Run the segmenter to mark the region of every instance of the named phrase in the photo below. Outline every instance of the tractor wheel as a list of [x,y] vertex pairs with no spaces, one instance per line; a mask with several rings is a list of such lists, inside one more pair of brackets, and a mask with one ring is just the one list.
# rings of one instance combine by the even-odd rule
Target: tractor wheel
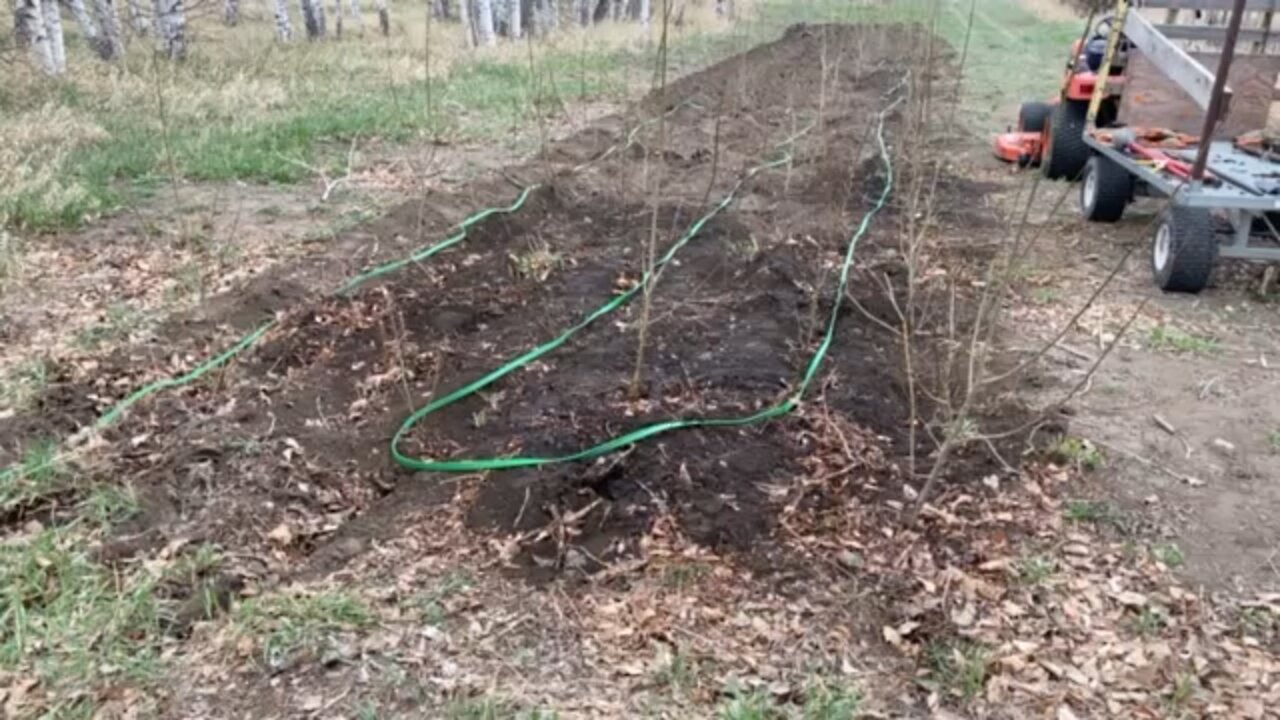
[[1052,106],[1047,103],[1035,101],[1030,101],[1022,104],[1018,114],[1018,130],[1025,132],[1042,132],[1053,110]]
[[1173,205],[1164,211],[1153,234],[1152,266],[1155,282],[1162,291],[1197,293],[1207,286],[1218,254],[1219,243],[1209,211],[1204,208],[1191,208]]
[[1088,104],[1082,101],[1063,101],[1057,105],[1044,131],[1043,154],[1041,169],[1046,178],[1051,180],[1066,179],[1072,182],[1078,178],[1090,156],[1091,152],[1083,139],[1086,123]]
[[1127,205],[1133,194],[1132,177],[1121,165],[1102,155],[1093,155],[1086,164],[1080,192],[1080,203],[1083,216],[1087,221],[1112,223],[1120,220]]

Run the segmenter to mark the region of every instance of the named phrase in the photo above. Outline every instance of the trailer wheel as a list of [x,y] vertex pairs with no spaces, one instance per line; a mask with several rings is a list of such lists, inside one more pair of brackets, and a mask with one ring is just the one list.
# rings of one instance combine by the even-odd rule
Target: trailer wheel
[[1018,114],[1018,130],[1025,132],[1042,132],[1053,111],[1053,107],[1048,103],[1036,101],[1030,101],[1022,104]]
[[1152,266],[1155,282],[1160,289],[1170,292],[1198,293],[1207,286],[1218,254],[1219,244],[1210,213],[1207,209],[1170,206],[1162,215],[1153,234]]
[[1084,143],[1083,134],[1085,129],[1088,103],[1081,101],[1063,101],[1057,105],[1044,131],[1043,156],[1041,167],[1044,176],[1051,180],[1065,179],[1073,181],[1078,178],[1090,156],[1090,148]]
[[1102,155],[1095,155],[1088,160],[1085,168],[1080,193],[1081,210],[1085,219],[1092,222],[1116,222],[1121,218],[1127,205],[1133,194],[1133,186],[1132,177],[1121,165]]

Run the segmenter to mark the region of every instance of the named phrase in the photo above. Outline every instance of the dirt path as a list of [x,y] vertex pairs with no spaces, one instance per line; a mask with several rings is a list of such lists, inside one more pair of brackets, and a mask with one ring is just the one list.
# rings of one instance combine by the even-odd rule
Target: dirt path
[[1220,263],[1214,287],[1198,296],[1165,295],[1153,287],[1149,267],[1149,229],[1158,205],[1152,201],[1134,206],[1125,221],[1114,227],[1079,224],[1071,207],[1049,222],[1050,229],[1029,268],[1028,306],[1019,313],[1019,334],[1031,344],[1047,337],[1044,328],[1060,327],[1119,261],[1128,256],[1117,282],[1062,342],[1067,351],[1053,353],[1050,373],[1059,382],[1053,393],[1076,384],[1085,369],[1143,301],[1148,302],[1127,337],[1074,406],[1075,433],[1099,444],[1107,466],[1099,472],[1099,493],[1116,497],[1126,509],[1184,552],[1188,577],[1215,590],[1274,590],[1280,587],[1275,557],[1280,545],[1275,519],[1280,516],[1280,436],[1280,406],[1273,397],[1280,380],[1275,360],[1280,352],[1279,311],[1275,301],[1255,295],[1260,267],[1226,261]]

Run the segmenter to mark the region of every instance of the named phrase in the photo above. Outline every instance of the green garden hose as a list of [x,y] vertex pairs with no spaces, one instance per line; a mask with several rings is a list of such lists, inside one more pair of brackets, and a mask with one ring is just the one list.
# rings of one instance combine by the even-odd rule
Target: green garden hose
[[858,243],[868,230],[872,220],[888,201],[893,185],[893,165],[884,137],[885,118],[901,100],[897,100],[878,113],[876,129],[877,142],[886,175],[885,184],[872,208],[865,214],[847,245],[832,307],[822,339],[808,363],[797,387],[779,403],[749,415],[735,417],[676,419],[647,425],[570,454],[550,457],[518,456],[491,458],[439,460],[406,456],[399,448],[401,441],[418,423],[435,412],[479,391],[494,382],[563,345],[572,336],[598,319],[625,304],[652,281],[653,276],[715,216],[731,203],[743,184],[759,172],[790,162],[790,155],[751,169],[714,208],[691,226],[644,275],[636,286],[602,305],[556,337],[523,353],[480,378],[418,409],[403,421],[391,441],[391,454],[396,463],[411,470],[434,472],[471,472],[530,467],[587,460],[611,453],[651,437],[678,429],[745,426],[773,419],[789,413],[798,405],[817,374],[833,342],[842,298],[847,287],[849,273]]

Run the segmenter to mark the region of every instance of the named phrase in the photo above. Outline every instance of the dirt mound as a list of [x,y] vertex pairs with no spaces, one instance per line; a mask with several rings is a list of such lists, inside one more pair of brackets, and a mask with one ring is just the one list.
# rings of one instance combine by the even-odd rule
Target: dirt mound
[[[157,543],[178,524],[229,547],[261,545],[272,528],[289,527],[288,554],[313,570],[332,569],[394,525],[406,507],[452,497],[423,490],[457,478],[405,472],[388,458],[387,442],[405,416],[428,400],[471,382],[523,351],[547,340],[638,279],[652,228],[661,251],[740,184],[735,196],[664,269],[656,285],[639,397],[632,394],[640,303],[634,302],[576,334],[565,346],[433,415],[406,435],[404,451],[433,458],[564,455],[649,423],[677,418],[746,415],[781,401],[798,380],[821,335],[847,241],[888,180],[871,130],[880,111],[906,91],[901,50],[912,42],[902,27],[796,27],[782,39],[677,82],[641,104],[637,118],[610,118],[582,136],[549,149],[548,161],[510,170],[508,178],[546,178],[520,209],[477,224],[463,244],[362,286],[348,298],[328,295],[350,257],[305,271],[319,289],[300,302],[296,284],[260,278],[239,304],[223,301],[212,314],[161,330],[192,355],[232,329],[244,331],[271,311],[281,315],[272,330],[229,368],[137,407],[108,437],[119,450],[109,473],[132,476],[150,508],[134,531],[159,529]],[[901,483],[891,458],[904,451],[907,411],[895,339],[844,300],[844,315],[814,392],[824,409],[738,429],[695,429],[669,433],[595,461],[485,474],[473,493],[467,521],[478,531],[519,538],[512,559],[535,576],[600,567],[623,557],[659,517],[670,515],[694,541],[770,564],[770,538],[785,513],[811,503],[839,504],[850,491],[882,492]],[[378,246],[383,258],[404,256],[411,238],[442,237],[464,208],[507,207],[519,190],[494,180],[442,205],[410,204],[338,240],[339,248]],[[876,276],[894,267],[900,212],[892,205],[877,219],[859,251],[850,298],[886,319],[890,310]],[[973,187],[943,177],[940,216],[964,223]],[[156,367],[147,347],[95,369],[95,377],[136,376],[126,368]],[[47,398],[83,421],[83,398],[113,395],[74,384]],[[780,492],[801,474],[839,478],[832,491]],[[897,109],[887,115],[886,136],[894,144],[903,122]],[[788,155],[788,162],[748,178],[747,168]]]

